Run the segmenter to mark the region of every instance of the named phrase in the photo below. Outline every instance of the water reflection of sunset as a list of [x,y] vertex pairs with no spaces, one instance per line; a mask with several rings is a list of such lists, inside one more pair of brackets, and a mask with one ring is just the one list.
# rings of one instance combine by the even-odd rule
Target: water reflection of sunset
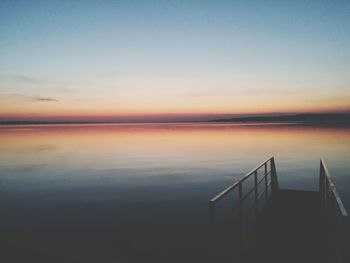
[[[26,246],[37,233],[48,234],[50,242],[58,242],[57,247],[67,249],[86,242],[81,229],[89,234],[93,227],[103,228],[104,238],[91,238],[101,247],[115,245],[115,235],[124,242],[130,238],[136,243],[135,247],[154,251],[160,247],[189,249],[183,240],[203,246],[208,235],[204,229],[207,223],[207,200],[229,185],[266,158],[275,155],[280,187],[314,190],[318,185],[319,156],[326,159],[335,181],[339,183],[339,193],[345,193],[344,202],[348,205],[350,201],[348,195],[350,144],[350,129],[340,128],[326,128],[286,124],[225,124],[203,123],[165,123],[157,124],[77,125],[42,125],[0,126],[0,201],[2,209],[3,234],[9,227],[17,226],[22,236],[24,226],[31,230],[36,225],[35,235],[29,234],[22,238]],[[45,240],[39,243],[41,248],[52,249],[56,247]],[[188,222],[194,224],[182,230],[177,227]],[[178,239],[168,238],[170,229],[172,237],[179,233]],[[62,243],[57,241],[62,234],[70,238],[62,238]],[[158,231],[160,226],[165,226],[166,231]],[[87,253],[84,248],[76,254]]]
[[[93,125],[60,125],[48,126],[4,127],[0,129],[2,159],[13,158],[19,163],[40,158],[46,160],[57,158],[57,155],[70,154],[75,157],[68,162],[74,162],[75,158],[84,158],[89,167],[90,162],[102,155],[112,162],[124,161],[129,163],[148,160],[163,162],[177,163],[198,161],[199,162],[242,159],[259,160],[270,155],[276,155],[282,157],[292,154],[300,155],[300,159],[305,154],[317,157],[334,153],[342,154],[348,150],[347,143],[350,139],[349,130],[308,127],[297,125],[277,125],[273,124],[267,125],[213,124],[147,124]],[[338,145],[337,148],[327,147],[329,144]],[[105,161],[101,160],[101,166],[106,165]],[[8,163],[9,160],[2,160],[2,163]]]

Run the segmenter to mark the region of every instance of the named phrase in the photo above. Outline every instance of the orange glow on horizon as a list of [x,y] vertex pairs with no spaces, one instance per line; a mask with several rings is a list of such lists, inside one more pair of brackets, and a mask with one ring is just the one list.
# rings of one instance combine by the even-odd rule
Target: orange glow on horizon
[[335,112],[350,112],[350,103],[346,96],[341,99],[329,101],[323,100],[316,100],[308,102],[302,101],[298,98],[289,99],[287,100],[279,99],[273,96],[260,98],[261,97],[253,97],[235,98],[236,99],[222,97],[211,100],[209,98],[198,100],[187,98],[182,100],[177,99],[171,100],[168,98],[163,100],[159,98],[151,103],[146,104],[143,100],[138,103],[128,101],[118,104],[109,100],[91,103],[83,102],[53,101],[55,102],[39,102],[29,101],[21,103],[4,100],[0,107],[0,119],[47,120],[73,120],[94,121],[115,120],[119,119],[126,120],[144,119],[148,120],[153,119],[196,118],[213,117],[229,115],[243,115],[280,114]]

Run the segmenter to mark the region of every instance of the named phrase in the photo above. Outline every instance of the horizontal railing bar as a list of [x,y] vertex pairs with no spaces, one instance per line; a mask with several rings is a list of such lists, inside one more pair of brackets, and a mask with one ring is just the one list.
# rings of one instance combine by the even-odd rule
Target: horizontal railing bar
[[[260,198],[264,195],[267,190],[266,189],[262,192],[261,193],[258,197],[258,200],[260,200]],[[270,185],[269,183],[268,186]]]
[[[265,193],[265,191],[266,193],[268,189],[264,189],[260,194],[258,197],[258,200],[260,200],[260,199]],[[269,183],[265,186],[269,187],[271,185],[271,181],[269,181]]]
[[338,207],[343,217],[347,217],[348,215],[348,214],[339,195],[333,182],[331,178],[327,167],[323,159],[321,159],[321,166],[323,170],[325,177],[326,175],[326,180],[328,181],[328,185],[329,185],[331,189],[330,189],[334,196]]
[[[224,217],[225,217],[229,215],[230,214],[234,214],[239,207],[240,203],[238,201],[230,210],[223,215],[221,216]],[[267,189],[265,189],[265,190],[261,192],[262,193],[258,196],[258,200],[262,199],[261,198],[265,193],[266,191],[267,193]],[[271,185],[271,181],[269,181],[269,184],[268,182],[267,187],[269,187]],[[244,199],[243,197],[242,202]],[[252,206],[255,207],[255,205]]]
[[232,185],[228,187],[219,194],[210,200],[211,203],[214,203],[223,197],[227,194],[232,190],[237,187],[240,183],[240,181],[235,182],[233,185]]
[[242,196],[242,201],[246,199],[251,193],[255,191],[255,188],[252,188],[252,189],[248,191],[245,195]]
[[253,174],[263,166],[266,164],[264,163],[267,163],[273,159],[273,156],[269,158],[253,169],[242,177],[241,178],[239,181],[243,182],[245,180],[251,175]]
[[[243,202],[246,198],[247,197],[251,194],[251,193],[255,191],[255,188],[253,188],[246,193],[245,194],[244,196],[243,194],[242,200]],[[270,180],[267,186],[271,185],[271,181]],[[256,184],[259,185],[259,184],[260,183]],[[262,179],[261,181],[263,181]]]
[[[248,207],[248,209],[247,213],[250,213],[252,209],[256,207],[258,204],[254,202],[251,206]],[[265,189],[260,195],[258,198],[258,201],[260,199],[262,195],[267,191]],[[268,186],[272,184],[270,183],[269,183]]]
[[[258,185],[265,180],[265,175],[258,181],[257,185]],[[270,170],[266,175],[266,176],[270,174],[271,172]]]
[[214,203],[222,198],[235,188],[241,183],[247,179],[247,178],[253,174],[259,169],[274,158],[272,156],[252,170],[243,176],[236,182],[232,185],[228,187],[216,196],[209,201],[212,203]]

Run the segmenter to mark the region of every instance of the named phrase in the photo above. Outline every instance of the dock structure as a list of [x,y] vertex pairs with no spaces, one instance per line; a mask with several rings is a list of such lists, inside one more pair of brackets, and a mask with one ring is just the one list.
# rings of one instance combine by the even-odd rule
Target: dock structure
[[213,262],[293,262],[346,263],[350,262],[349,222],[349,216],[341,200],[324,161],[320,159],[319,191],[284,190],[279,187],[275,161],[274,157],[271,157],[241,178],[209,201],[210,235]]

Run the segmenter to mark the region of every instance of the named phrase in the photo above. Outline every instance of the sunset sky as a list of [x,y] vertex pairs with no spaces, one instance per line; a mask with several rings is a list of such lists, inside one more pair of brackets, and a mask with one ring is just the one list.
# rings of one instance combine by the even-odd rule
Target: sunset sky
[[350,111],[350,1],[213,1],[196,0],[156,1],[29,1],[1,0],[0,5],[0,120],[104,120],[113,118],[117,120],[210,116],[229,114],[245,114]]

